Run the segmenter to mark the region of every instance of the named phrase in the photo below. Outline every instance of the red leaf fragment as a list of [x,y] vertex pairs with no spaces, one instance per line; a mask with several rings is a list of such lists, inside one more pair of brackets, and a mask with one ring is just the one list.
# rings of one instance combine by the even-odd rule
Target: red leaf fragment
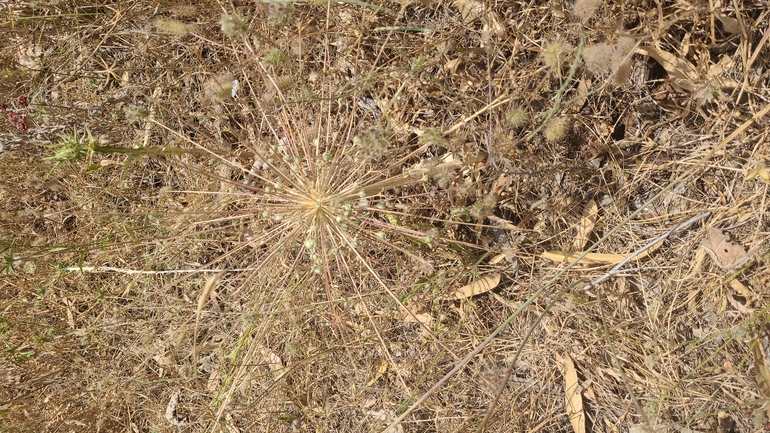
[[26,115],[15,112],[8,113],[8,118],[11,124],[19,130],[23,132],[27,131],[28,127],[26,120]]

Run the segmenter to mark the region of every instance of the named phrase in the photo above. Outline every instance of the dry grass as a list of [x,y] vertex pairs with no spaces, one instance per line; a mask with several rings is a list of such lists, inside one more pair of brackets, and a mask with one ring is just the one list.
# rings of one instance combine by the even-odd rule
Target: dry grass
[[[767,179],[746,174],[767,161],[767,9],[757,2],[713,10],[709,4],[635,2],[619,5],[590,2],[485,3],[460,0],[447,3],[243,3],[200,6],[141,2],[58,4],[15,2],[2,11],[5,38],[0,48],[0,89],[9,117],[0,124],[0,264],[0,336],[3,346],[0,431],[303,431],[379,432],[404,413],[394,432],[571,431],[561,359],[570,355],[577,369],[587,431],[761,431],[769,422],[765,407],[770,396],[768,304]],[[583,251],[574,239],[587,237],[594,253],[629,253],[704,210],[712,213],[707,220],[671,236],[649,256],[588,292],[580,289],[611,266],[557,263],[542,256],[543,251]],[[708,227],[717,227],[753,255],[732,269],[700,246]],[[469,299],[454,295],[466,283],[502,274],[499,285]],[[587,233],[583,209],[592,198],[598,205],[596,225]],[[484,348],[451,378],[447,373],[482,344]],[[481,343],[503,323],[509,324],[489,343]]]

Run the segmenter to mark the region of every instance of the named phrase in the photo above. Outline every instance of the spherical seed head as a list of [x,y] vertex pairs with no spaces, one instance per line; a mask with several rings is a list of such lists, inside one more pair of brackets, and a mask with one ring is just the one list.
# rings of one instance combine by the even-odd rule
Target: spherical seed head
[[233,75],[226,73],[212,77],[204,83],[204,97],[208,100],[218,102],[224,102],[230,100],[232,97],[234,82]]
[[230,37],[241,36],[245,35],[248,29],[248,28],[242,18],[234,14],[232,15],[222,13],[220,20],[221,30],[223,34]]
[[561,55],[563,51],[563,44],[559,41],[555,41],[546,46],[542,53],[543,57],[544,64],[549,68],[554,68],[560,66],[561,62]]
[[602,0],[576,0],[573,9],[573,13],[576,17],[582,21],[586,21],[591,18],[602,4]]
[[266,2],[268,9],[268,20],[271,24],[278,25],[290,24],[294,10],[293,5],[289,3],[277,2]]
[[353,139],[353,145],[357,148],[358,154],[368,161],[372,161],[379,160],[387,154],[387,141],[384,132],[376,128],[369,128],[356,135]]
[[442,132],[437,128],[430,128],[425,130],[423,134],[419,140],[421,144],[433,144],[440,143],[444,141],[444,136]]
[[606,43],[602,43],[585,47],[583,51],[583,59],[588,70],[594,74],[602,74],[607,72],[612,66],[615,55],[615,48],[611,45]]
[[263,62],[264,66],[272,66],[274,67],[279,66],[284,63],[287,59],[285,55],[281,50],[277,48],[273,48],[264,55]]
[[492,213],[497,203],[497,201],[493,195],[487,195],[475,203],[470,209],[470,213],[472,217],[479,221],[483,220],[485,218]]
[[543,130],[543,134],[547,141],[553,143],[563,140],[570,133],[571,126],[569,118],[565,117],[558,117],[550,120]]
[[518,107],[508,110],[505,114],[505,120],[511,127],[516,129],[521,127],[525,125],[529,118],[529,114],[524,108]]
[[441,189],[445,189],[452,185],[456,177],[456,173],[454,169],[449,168],[442,170],[436,172],[433,176],[433,178],[436,183]]
[[131,123],[135,123],[145,119],[150,116],[150,111],[146,108],[138,105],[130,104],[125,109],[125,115],[127,120]]

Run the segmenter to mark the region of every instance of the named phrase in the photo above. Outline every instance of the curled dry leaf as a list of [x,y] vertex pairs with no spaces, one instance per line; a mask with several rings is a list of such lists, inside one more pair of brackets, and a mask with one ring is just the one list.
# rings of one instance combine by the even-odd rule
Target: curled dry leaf
[[768,370],[768,364],[765,357],[765,351],[763,347],[761,339],[754,337],[752,344],[752,350],[754,359],[755,375],[760,392],[767,398],[770,398],[770,370]]
[[[577,262],[577,264],[588,265],[601,265],[599,264],[609,265],[616,264],[626,259],[631,254],[615,254],[593,253],[588,253]],[[582,255],[584,252],[566,252],[555,250],[557,251],[547,251],[541,254],[542,257],[558,262],[566,263],[570,263]],[[636,256],[635,260],[640,260],[646,257],[659,248],[663,244],[662,240],[652,247]]]
[[722,13],[721,9],[715,9],[714,12],[715,17],[720,21],[725,32],[729,34],[735,34],[740,33],[740,28],[739,21],[735,18],[726,15]]
[[695,66],[686,60],[680,58],[673,54],[659,48],[657,44],[646,47],[640,47],[636,49],[637,53],[651,57],[657,61],[668,73],[674,84],[688,91],[695,91],[700,85],[699,75]]
[[273,375],[274,380],[278,380],[288,371],[284,366],[283,361],[274,351],[266,347],[260,347],[259,351],[262,358],[262,363],[268,365],[270,370]]
[[569,419],[575,433],[585,433],[586,429],[585,415],[578,377],[573,361],[569,355],[562,357],[561,361],[564,371],[566,406]]
[[770,182],[770,175],[767,170],[764,164],[760,163],[748,171],[746,175],[746,180],[750,180],[755,178],[760,177],[766,181],[766,182]]
[[691,92],[697,92],[708,86],[717,87],[724,89],[734,88],[740,85],[729,77],[719,77],[720,74],[731,65],[729,58],[712,66],[706,74],[702,76],[694,65],[685,59],[679,57],[660,48],[657,43],[654,45],[636,48],[635,52],[653,58],[665,69],[674,85],[684,90]]
[[501,277],[500,273],[494,273],[485,276],[465,286],[446,296],[438,298],[442,300],[458,300],[472,297],[473,296],[484,293],[493,289],[499,284]]
[[734,244],[729,241],[728,237],[724,235],[720,229],[710,226],[707,230],[707,237],[702,241],[701,245],[704,249],[711,257],[715,264],[721,269],[730,270],[740,268],[748,262],[759,249],[760,245],[758,245],[748,252],[740,245]]
[[388,367],[388,363],[386,362],[382,362],[377,372],[373,378],[368,381],[366,387],[370,387],[375,383],[383,376],[387,373]]
[[726,293],[726,299],[729,305],[736,309],[739,313],[745,315],[749,315],[753,314],[754,310],[748,307],[734,298],[730,293]]
[[730,286],[739,294],[748,300],[752,299],[754,296],[751,290],[747,287],[741,282],[737,279],[734,279],[730,282]]
[[586,205],[583,211],[581,219],[578,224],[577,232],[573,246],[573,250],[581,250],[585,247],[594,228],[597,220],[598,211],[598,207],[595,201],[592,198]]
[[177,389],[172,395],[167,405],[165,413],[165,417],[168,422],[175,426],[180,427],[187,425],[185,422],[178,419],[176,413],[176,409],[178,405],[180,396],[181,390]]

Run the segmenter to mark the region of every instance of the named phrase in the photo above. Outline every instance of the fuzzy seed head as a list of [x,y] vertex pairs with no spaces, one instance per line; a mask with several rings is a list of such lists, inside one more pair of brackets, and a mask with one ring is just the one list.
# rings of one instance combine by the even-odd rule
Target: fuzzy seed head
[[598,9],[602,4],[602,0],[576,0],[574,4],[573,10],[573,14],[580,20],[584,22],[590,19],[595,14]]
[[442,132],[437,128],[428,128],[419,139],[420,144],[435,144],[440,143],[444,141],[444,136]]
[[549,68],[555,68],[561,65],[561,58],[563,51],[563,44],[559,41],[555,41],[546,46],[542,53],[543,57],[544,64]]
[[424,240],[428,245],[432,247],[436,245],[436,244],[440,239],[442,235],[442,231],[438,228],[434,227],[425,232]]
[[631,74],[632,70],[632,66],[630,61],[626,60],[618,65],[613,75],[613,81],[616,85],[620,85],[626,82],[629,78]]
[[293,5],[289,3],[279,2],[269,2],[267,5],[267,10],[268,22],[273,25],[280,26],[286,25],[291,22],[294,11]]
[[480,200],[475,203],[469,210],[472,217],[478,221],[481,221],[485,218],[492,213],[497,203],[496,199],[492,194],[487,195]]
[[237,15],[222,14],[220,20],[221,30],[224,35],[231,37],[241,36],[245,35],[248,29],[245,23],[242,18]]
[[588,70],[593,74],[600,75],[609,71],[615,58],[615,50],[613,46],[605,43],[586,46],[583,51],[583,59]]
[[155,22],[155,26],[160,32],[164,33],[168,33],[182,36],[187,34],[189,30],[189,26],[181,21],[173,19],[157,19]]
[[125,109],[124,113],[127,120],[131,123],[135,123],[145,119],[149,117],[150,112],[147,108],[132,104],[129,104]]
[[285,55],[281,50],[277,48],[273,48],[266,53],[263,59],[263,65],[268,66],[276,67],[282,65],[287,59]]
[[367,161],[375,161],[384,157],[387,153],[387,141],[383,132],[376,128],[370,128],[361,132],[353,138],[353,143],[356,148],[359,155]]
[[553,143],[561,141],[569,134],[571,127],[569,118],[565,117],[557,117],[550,120],[543,130],[543,134],[547,141]]
[[225,73],[212,77],[204,83],[204,99],[208,101],[219,102],[224,102],[229,101],[232,97],[233,89],[235,81],[230,73]]
[[519,107],[508,110],[505,114],[505,119],[509,126],[515,129],[520,128],[526,124],[529,119],[529,114],[524,108]]
[[456,176],[455,170],[451,169],[445,169],[437,172],[433,175],[433,179],[436,183],[441,189],[445,189],[452,185]]
[[616,57],[624,57],[632,52],[636,45],[636,41],[633,37],[627,36],[622,36],[617,41],[615,49],[616,53]]

